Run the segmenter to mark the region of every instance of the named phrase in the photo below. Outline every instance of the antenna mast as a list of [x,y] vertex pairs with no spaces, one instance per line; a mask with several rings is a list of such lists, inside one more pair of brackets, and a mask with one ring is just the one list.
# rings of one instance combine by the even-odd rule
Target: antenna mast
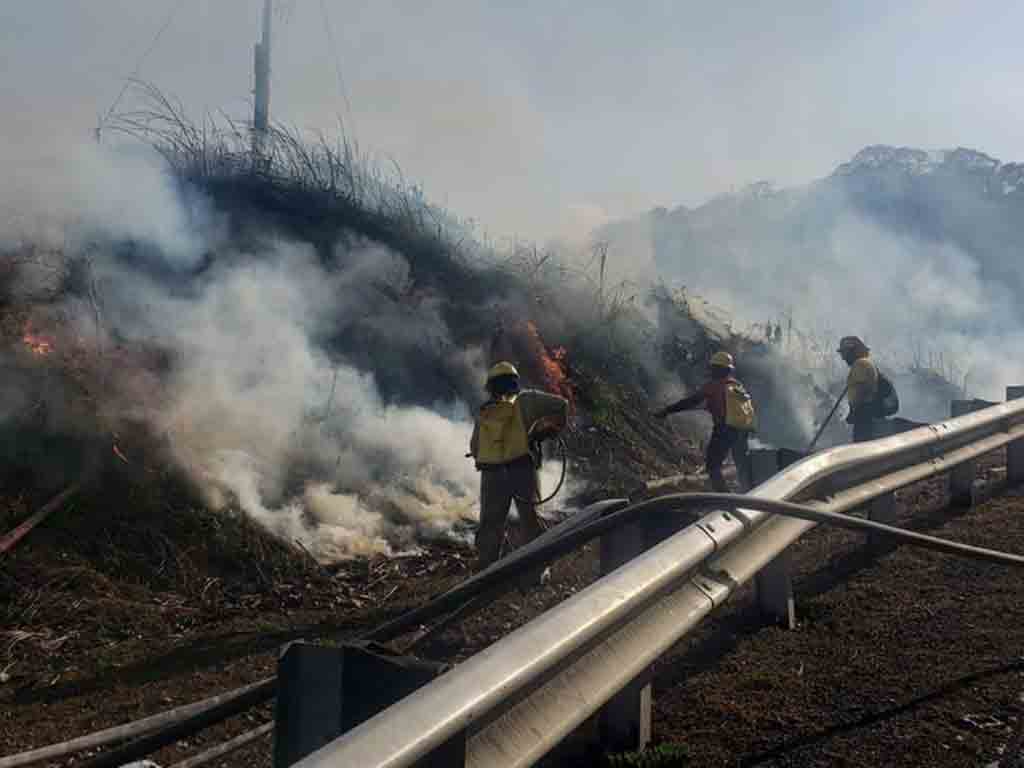
[[270,82],[272,0],[264,0],[262,19],[262,40],[255,44],[254,55],[255,89],[254,88],[253,146],[254,154],[258,154],[262,147],[268,129],[269,117]]

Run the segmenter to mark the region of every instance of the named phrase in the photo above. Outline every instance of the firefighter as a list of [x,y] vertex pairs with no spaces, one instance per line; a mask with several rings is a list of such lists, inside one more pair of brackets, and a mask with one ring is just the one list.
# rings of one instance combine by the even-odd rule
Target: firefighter
[[750,459],[748,449],[749,434],[754,430],[754,410],[752,400],[735,376],[735,366],[733,356],[721,350],[712,356],[710,362],[711,379],[696,393],[655,412],[656,417],[663,418],[672,413],[693,409],[704,405],[713,419],[713,430],[706,449],[705,465],[710,476],[712,489],[717,492],[727,492],[728,488],[722,473],[722,464],[731,451],[737,470],[738,479],[743,492],[752,488]]
[[507,515],[514,499],[523,531],[522,544],[529,542],[542,532],[534,500],[539,500],[539,449],[532,450],[531,443],[558,433],[566,426],[568,415],[568,401],[562,397],[531,389],[521,390],[519,373],[514,365],[505,361],[496,363],[488,372],[486,383],[489,399],[481,406],[471,439],[469,455],[473,457],[481,474],[480,524],[476,534],[478,569],[484,569],[500,557]]
[[876,405],[879,386],[879,372],[870,356],[870,349],[858,336],[848,336],[841,339],[837,351],[849,367],[847,382],[847,396],[849,404],[849,411],[845,421],[853,427],[853,442],[861,442],[872,440],[875,434],[878,415]]

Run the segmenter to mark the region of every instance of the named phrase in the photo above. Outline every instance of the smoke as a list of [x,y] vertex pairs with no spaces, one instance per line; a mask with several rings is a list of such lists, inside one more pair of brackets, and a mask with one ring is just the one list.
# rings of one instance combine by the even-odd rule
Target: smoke
[[[110,419],[131,418],[148,424],[214,509],[234,504],[276,535],[300,542],[320,559],[400,551],[437,537],[467,537],[478,514],[478,474],[466,454],[472,429],[472,403],[479,397],[486,352],[451,330],[449,298],[442,292],[421,290],[408,258],[381,245],[345,233],[328,251],[260,229],[234,233],[199,193],[176,184],[148,158],[87,147],[74,154],[75,182],[64,194],[41,170],[34,185],[18,198],[19,222],[45,223],[48,229],[7,226],[2,232],[8,248],[45,245],[60,252],[69,268],[58,283],[59,313],[69,338],[87,339],[106,351],[109,381],[103,408]],[[170,364],[158,377],[136,361],[121,360],[116,349],[162,349]],[[24,407],[30,388],[7,376],[3,412]],[[557,482],[557,469],[548,462],[541,480],[545,492]],[[19,273],[19,285],[26,291],[38,269]],[[88,272],[75,290],[75,264]],[[562,503],[574,487],[571,479],[554,503]]]
[[[716,200],[695,211],[657,211],[637,222],[616,223],[600,234],[610,242],[608,253],[564,249],[554,256],[523,252],[524,288],[499,270],[456,275],[472,296],[446,285],[438,266],[345,232],[298,241],[258,221],[230,219],[195,190],[178,183],[143,153],[119,153],[90,146],[65,155],[77,178],[63,193],[57,181],[65,166],[52,164],[11,200],[21,207],[0,233],[6,247],[42,242],[85,268],[84,276],[64,275],[74,294],[61,308],[74,336],[93,338],[111,354],[110,410],[150,424],[213,507],[237,505],[277,535],[301,542],[319,558],[394,552],[438,536],[465,536],[477,514],[477,473],[465,457],[492,329],[479,321],[506,314],[543,323],[545,342],[605,366],[600,375],[621,379],[659,399],[678,388],[677,371],[667,371],[661,341],[678,333],[657,305],[643,301],[650,285],[661,277],[681,279],[695,291],[731,308],[742,324],[793,316],[784,346],[740,361],[740,370],[758,399],[762,432],[771,442],[798,448],[811,438],[822,389],[842,373],[832,352],[838,334],[864,335],[884,364],[899,371],[930,362],[938,349],[975,394],[994,399],[1022,373],[997,352],[1023,335],[1010,283],[993,279],[993,264],[953,237],[939,238],[880,222],[848,195],[815,187],[784,194],[762,187],[744,197]],[[932,387],[912,377],[897,379],[907,417],[920,420],[943,418],[948,406]],[[155,384],[137,366],[116,364],[113,351],[125,346],[165,349],[171,362]],[[542,486],[552,488],[555,470],[548,466]],[[556,504],[574,490],[571,480]]]
[[[422,407],[383,401],[373,374],[350,364],[341,352],[332,359],[324,342],[357,321],[367,309],[366,300],[356,301],[356,285],[366,290],[375,277],[403,267],[402,258],[377,247],[362,251],[336,250],[334,271],[321,265],[311,247],[275,241],[259,259],[239,253],[205,275],[192,296],[174,296],[112,262],[103,276],[104,284],[118,285],[123,295],[107,310],[112,325],[141,339],[154,338],[178,351],[179,360],[168,383],[167,404],[156,416],[159,431],[167,435],[175,458],[191,471],[212,507],[235,501],[252,517],[280,535],[303,542],[317,557],[334,558],[349,554],[386,553],[450,533],[459,522],[477,517],[476,472],[465,456],[472,427],[468,405],[455,398]],[[383,358],[413,344],[412,332],[434,339],[447,336],[432,305],[422,309],[418,319],[387,315],[379,306],[371,318],[373,329],[392,336],[393,344],[377,350]]]
[[[948,417],[948,396],[961,388],[988,400],[1002,401],[1005,387],[1024,380],[1024,363],[1008,354],[1024,337],[1024,321],[1014,297],[1022,286],[1017,254],[1024,233],[1014,212],[1019,200],[994,200],[974,172],[965,175],[951,168],[955,152],[938,171],[914,180],[833,177],[800,189],[778,190],[758,184],[740,194],[716,199],[696,209],[658,210],[633,222],[621,222],[605,231],[616,248],[647,233],[661,275],[731,310],[739,329],[772,321],[786,324],[785,356],[770,364],[778,383],[772,387],[789,413],[802,412],[807,419],[803,431],[811,430],[815,403],[783,402],[789,386],[787,366],[815,371],[817,385],[823,388],[846,374],[834,351],[838,337],[852,333],[864,338],[884,369],[897,379],[905,417],[931,421]],[[935,382],[910,372],[931,370],[954,384],[935,396]]]
[[202,254],[202,242],[210,236],[208,214],[195,198],[187,200],[154,153],[132,145],[114,147],[92,143],[72,142],[48,145],[26,143],[19,155],[7,158],[10,172],[0,194],[0,244],[31,243],[37,247],[76,248],[95,237],[108,238],[115,232],[120,239],[158,243],[166,259],[180,264],[194,264]]

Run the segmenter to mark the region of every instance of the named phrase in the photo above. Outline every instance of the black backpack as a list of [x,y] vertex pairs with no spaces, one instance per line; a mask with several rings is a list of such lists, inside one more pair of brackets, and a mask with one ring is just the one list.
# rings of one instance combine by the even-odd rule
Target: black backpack
[[878,376],[877,389],[874,404],[876,415],[881,418],[886,418],[894,415],[899,411],[900,404],[898,395],[890,379],[879,371]]

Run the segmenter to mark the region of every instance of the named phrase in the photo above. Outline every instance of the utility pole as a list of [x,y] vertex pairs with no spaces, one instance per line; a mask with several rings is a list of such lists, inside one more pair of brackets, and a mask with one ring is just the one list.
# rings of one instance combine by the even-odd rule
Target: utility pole
[[269,118],[271,48],[271,32],[272,0],[264,0],[262,19],[262,40],[254,45],[254,59],[255,85],[254,93],[253,145],[254,161],[261,152],[268,128]]

